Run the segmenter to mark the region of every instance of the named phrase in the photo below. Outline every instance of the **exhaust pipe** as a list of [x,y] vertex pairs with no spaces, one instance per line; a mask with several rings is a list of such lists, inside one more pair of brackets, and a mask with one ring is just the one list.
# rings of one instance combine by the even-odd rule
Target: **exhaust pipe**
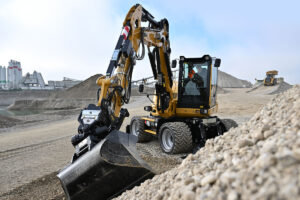
[[136,146],[135,145],[137,140],[136,136],[131,135],[115,130],[114,130],[104,139],[89,151],[84,154],[73,163],[66,167],[57,175],[65,192],[67,199],[71,200],[88,199],[110,199],[119,195],[124,191],[132,188],[147,179],[151,178],[155,175],[153,171],[139,156],[136,150]]

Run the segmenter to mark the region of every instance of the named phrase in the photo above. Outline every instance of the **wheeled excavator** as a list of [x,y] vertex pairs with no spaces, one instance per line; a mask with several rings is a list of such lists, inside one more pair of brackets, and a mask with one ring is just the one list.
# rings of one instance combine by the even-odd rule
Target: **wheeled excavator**
[[[196,150],[204,144],[207,139],[220,135],[236,124],[231,121],[221,120],[212,114],[217,111],[217,75],[221,60],[207,55],[197,58],[187,58],[183,56],[170,62],[170,55],[171,51],[169,37],[169,24],[166,18],[158,21],[145,9],[141,5],[137,4],[130,9],[123,23],[123,27],[112,56],[105,76],[100,76],[96,82],[99,86],[97,105],[91,104],[82,110],[78,118],[79,125],[78,132],[71,140],[75,150],[72,162],[61,171],[58,176],[68,199],[110,199],[120,194],[127,189],[131,188],[145,180],[152,177],[155,173],[151,168],[139,155],[136,149],[136,142],[146,142],[156,137],[158,138],[163,151],[170,154],[181,153],[189,153]],[[149,116],[133,117],[130,124],[126,128],[126,133],[119,131],[125,117],[129,117],[129,111],[122,106],[130,101],[132,73],[137,60],[144,59],[146,48],[154,78],[156,81],[153,95],[153,102],[151,106],[147,106],[143,109],[149,112]],[[173,80],[172,70],[177,64],[179,60],[179,79]],[[139,91],[143,93],[143,85],[139,85]]]

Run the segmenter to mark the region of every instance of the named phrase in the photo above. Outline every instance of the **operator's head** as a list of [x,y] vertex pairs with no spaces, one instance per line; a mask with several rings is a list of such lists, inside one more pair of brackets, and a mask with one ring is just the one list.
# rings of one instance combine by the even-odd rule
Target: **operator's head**
[[203,70],[202,69],[201,65],[196,65],[197,73],[199,73]]

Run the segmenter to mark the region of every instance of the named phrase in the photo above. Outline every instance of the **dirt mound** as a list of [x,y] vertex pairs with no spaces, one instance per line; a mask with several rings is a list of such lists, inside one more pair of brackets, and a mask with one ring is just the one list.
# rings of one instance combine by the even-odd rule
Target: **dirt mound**
[[263,83],[259,84],[255,87],[249,90],[248,93],[252,93],[266,95],[278,94],[283,92],[293,87],[289,84],[285,82],[281,82],[274,86],[264,86],[264,84]]
[[300,84],[282,94],[278,95],[258,112],[254,115],[250,121],[236,128],[231,129],[222,136],[207,141],[206,146],[198,151],[195,155],[190,155],[177,167],[142,183],[141,186],[135,188],[122,194],[118,199],[226,199],[299,199],[300,195],[299,190],[300,184],[299,180],[300,174],[300,91]]
[[1,115],[0,116],[0,128],[5,128],[9,127],[14,126],[19,123],[22,121],[14,118],[8,117]]
[[87,106],[88,104],[92,103],[96,103],[96,98],[92,99],[67,99],[69,98],[61,99],[57,99],[49,98],[51,99],[41,100],[18,100],[8,107],[9,110],[25,110],[23,109],[30,110],[67,110],[72,109],[83,108]]
[[248,88],[252,87],[252,84],[248,81],[239,79],[231,75],[221,71],[219,71],[218,76],[218,86],[224,88]]
[[269,94],[278,94],[283,92],[293,87],[292,86],[292,85],[289,84],[285,82],[281,82],[283,83],[280,83],[277,89],[277,90],[274,91]]
[[99,74],[97,74],[90,77],[84,81],[64,91],[62,91],[55,95],[54,98],[69,99],[84,99],[89,98],[89,99],[93,98],[96,99],[97,95],[97,91],[99,87],[96,83],[96,80],[103,75]]
[[83,108],[87,106],[87,105],[91,103],[95,104],[97,100],[97,91],[99,87],[96,83],[96,81],[102,74],[97,74],[92,76],[84,81],[66,90],[56,92],[47,99],[34,99],[16,100],[13,104],[8,107],[11,110],[31,109],[42,110],[62,110],[79,108]]

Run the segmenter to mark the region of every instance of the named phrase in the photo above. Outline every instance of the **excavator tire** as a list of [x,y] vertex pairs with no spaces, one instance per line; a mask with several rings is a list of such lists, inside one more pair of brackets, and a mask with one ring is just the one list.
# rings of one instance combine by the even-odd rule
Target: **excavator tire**
[[233,127],[234,127],[234,128],[238,126],[238,125],[234,120],[230,119],[221,119],[221,122],[223,126],[224,132],[230,131],[228,130]]
[[152,136],[144,131],[144,120],[141,119],[141,117],[134,117],[131,119],[130,128],[130,134],[132,134],[138,137],[138,138],[137,142],[140,143],[148,142],[152,140]]
[[182,122],[167,122],[169,123],[165,123],[160,127],[159,134],[159,139],[160,145],[164,152],[171,154],[184,153],[191,152],[193,145],[192,135],[191,131],[189,127],[186,123]]

